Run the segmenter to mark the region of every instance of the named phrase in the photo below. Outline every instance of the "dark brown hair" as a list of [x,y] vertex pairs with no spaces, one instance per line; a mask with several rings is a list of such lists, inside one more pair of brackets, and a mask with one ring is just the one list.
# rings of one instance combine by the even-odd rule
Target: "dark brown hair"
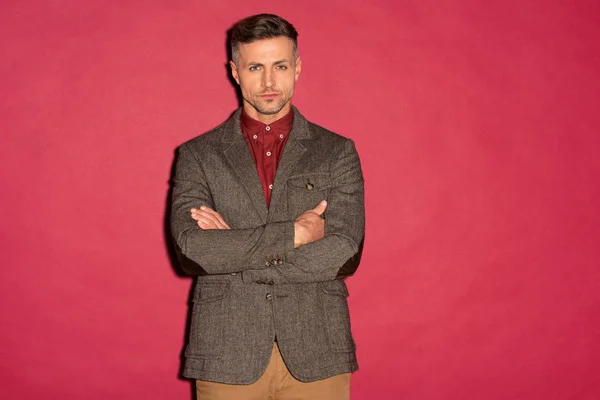
[[230,29],[229,34],[232,60],[237,64],[240,43],[251,43],[258,40],[280,37],[286,37],[292,40],[294,45],[294,55],[296,59],[298,54],[297,45],[297,39],[298,33],[291,23],[276,15],[270,14],[260,14],[248,17],[238,22]]

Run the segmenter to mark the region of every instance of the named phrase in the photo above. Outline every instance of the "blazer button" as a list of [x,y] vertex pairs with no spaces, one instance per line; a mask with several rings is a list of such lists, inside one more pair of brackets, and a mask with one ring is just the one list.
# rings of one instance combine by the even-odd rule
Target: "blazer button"
[[314,189],[314,185],[313,184],[309,182],[309,183],[306,184],[307,191],[308,189],[309,191]]
[[272,300],[273,296],[271,293],[269,293],[266,295],[266,299],[268,300]]
[[276,259],[274,259],[270,261],[271,265],[273,265],[273,266],[278,264],[278,260]]
[[271,266],[271,262],[270,261],[266,261],[265,264],[265,266],[270,267]]
[[281,265],[284,263],[283,259],[278,259],[277,262],[280,266]]

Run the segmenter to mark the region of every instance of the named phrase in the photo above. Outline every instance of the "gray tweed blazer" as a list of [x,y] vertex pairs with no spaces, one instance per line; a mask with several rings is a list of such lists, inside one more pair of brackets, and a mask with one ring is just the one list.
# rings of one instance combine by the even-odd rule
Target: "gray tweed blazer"
[[[364,199],[363,178],[359,159],[352,141],[309,122],[294,108],[294,123],[276,173],[270,207],[267,207],[255,164],[240,128],[240,108],[224,124],[181,145],[178,149],[173,186],[171,229],[185,272],[197,276],[194,292],[189,341],[186,347],[183,375],[189,378],[232,384],[248,384],[257,380],[266,368],[275,339],[284,360],[293,377],[305,382],[323,379],[341,373],[354,371],[358,368],[347,303],[348,292],[343,277],[353,274],[359,264],[364,234]],[[325,238],[294,249],[294,219],[303,212],[314,207],[325,198],[328,202],[325,218]],[[190,208],[207,205],[219,212],[232,230],[201,230],[190,216]]]

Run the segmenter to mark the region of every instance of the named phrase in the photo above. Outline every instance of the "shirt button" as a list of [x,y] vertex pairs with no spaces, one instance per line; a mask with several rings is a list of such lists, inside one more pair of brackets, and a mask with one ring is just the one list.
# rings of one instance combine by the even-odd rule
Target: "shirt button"
[[283,134],[281,134],[279,135],[280,139],[283,139],[284,135],[283,137]]
[[254,139],[258,139],[256,138],[259,136],[255,135],[253,137]]
[[270,184],[269,186],[269,190],[270,188],[272,191],[273,187],[273,184]]
[[267,125],[265,128],[266,131],[270,131],[271,127],[270,129],[270,126]]
[[266,154],[267,156],[271,156],[271,152],[269,150]]
[[273,296],[271,293],[269,293],[266,295],[266,299],[268,300],[272,300]]

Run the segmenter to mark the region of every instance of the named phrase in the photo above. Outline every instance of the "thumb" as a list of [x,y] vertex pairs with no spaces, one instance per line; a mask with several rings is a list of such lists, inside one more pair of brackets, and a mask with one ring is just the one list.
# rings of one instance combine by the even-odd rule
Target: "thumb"
[[322,200],[313,210],[313,212],[317,213],[318,215],[322,215],[324,212],[327,206],[327,202],[326,200]]

